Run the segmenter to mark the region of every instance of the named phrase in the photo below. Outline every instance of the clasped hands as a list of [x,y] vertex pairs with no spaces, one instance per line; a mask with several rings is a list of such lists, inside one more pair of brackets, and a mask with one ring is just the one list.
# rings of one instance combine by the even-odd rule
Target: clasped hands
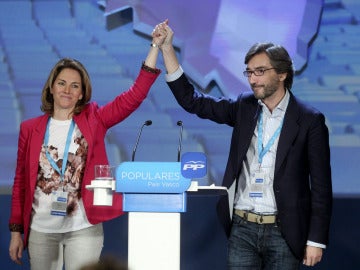
[[168,23],[168,19],[166,19],[166,20],[156,25],[152,32],[152,37],[153,41],[152,42],[158,46],[161,50],[164,49],[167,45],[172,46],[172,42],[174,33],[173,32],[171,28],[169,27]]

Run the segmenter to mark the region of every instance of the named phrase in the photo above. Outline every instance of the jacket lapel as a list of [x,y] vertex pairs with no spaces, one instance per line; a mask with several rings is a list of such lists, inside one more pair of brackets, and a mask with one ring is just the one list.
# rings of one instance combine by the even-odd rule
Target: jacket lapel
[[276,179],[276,175],[278,171],[285,159],[290,148],[298,133],[299,129],[298,118],[299,120],[299,106],[291,92],[290,94],[290,98],[288,106],[285,114],[284,121],[278,145],[276,157],[275,170],[275,175],[274,179]]
[[[240,147],[239,152],[241,156],[246,154],[248,150],[252,138],[254,134],[255,126],[256,128],[258,118],[261,108],[262,107],[258,104],[254,105],[256,106],[251,106],[251,108],[248,112],[244,114],[247,117],[243,120],[246,124],[246,126],[241,129],[240,132],[239,137]],[[243,142],[249,142],[246,146]]]
[[82,134],[86,140],[89,146],[93,144],[93,140],[90,123],[88,121],[84,113],[80,113],[82,114],[76,115],[73,118],[76,124],[80,130]]
[[39,162],[39,156],[44,139],[44,136],[48,119],[48,115],[44,115],[39,118],[39,122],[38,123],[34,128],[31,134],[28,147],[29,161],[28,167],[29,169],[29,176],[31,188],[34,189],[36,184],[38,170]]
[[[232,139],[232,143],[237,144],[237,151],[232,151],[232,158],[235,162],[233,166],[236,168],[236,179],[238,179],[240,172],[243,160],[244,160],[252,139],[261,107],[258,103],[256,99],[253,99],[245,101],[252,104],[251,105],[243,106],[239,113],[238,119],[241,119],[241,124],[238,120],[236,127],[235,125],[236,130],[233,135],[236,137]],[[230,147],[233,148],[233,145]]]

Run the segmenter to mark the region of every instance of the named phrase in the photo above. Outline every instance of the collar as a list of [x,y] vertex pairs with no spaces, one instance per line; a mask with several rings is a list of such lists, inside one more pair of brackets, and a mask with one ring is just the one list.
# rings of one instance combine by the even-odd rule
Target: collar
[[[289,103],[290,98],[290,94],[288,90],[286,90],[285,93],[284,97],[282,99],[279,103],[275,108],[273,111],[272,115],[280,114],[284,114],[286,110]],[[264,112],[270,115],[271,115],[270,111],[269,110],[265,104],[259,99],[258,102],[259,105],[262,106]]]

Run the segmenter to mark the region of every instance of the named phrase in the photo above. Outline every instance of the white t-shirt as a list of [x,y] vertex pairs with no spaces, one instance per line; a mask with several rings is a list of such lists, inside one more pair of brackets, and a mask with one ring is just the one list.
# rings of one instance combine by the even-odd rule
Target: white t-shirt
[[[37,231],[47,233],[61,233],[78,230],[92,226],[87,220],[81,196],[81,184],[85,167],[88,147],[87,143],[76,124],[71,138],[68,155],[67,166],[62,180],[59,173],[51,164],[46,155],[45,143],[42,146],[39,159],[39,166],[37,180],[32,208],[33,208],[32,217],[31,228]],[[49,137],[47,149],[51,157],[61,171],[66,142],[71,122],[71,120],[61,121],[51,118],[49,125]],[[65,216],[51,214],[53,200],[55,195],[60,191],[67,192],[67,197],[66,212]]]

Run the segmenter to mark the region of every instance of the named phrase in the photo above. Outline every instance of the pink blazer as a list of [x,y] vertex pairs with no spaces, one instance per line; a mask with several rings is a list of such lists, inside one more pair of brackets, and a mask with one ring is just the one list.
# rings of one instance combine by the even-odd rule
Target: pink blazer
[[[123,214],[122,207],[122,198],[121,194],[115,194],[113,198],[113,206],[93,206],[93,191],[87,190],[85,186],[89,184],[94,177],[94,165],[99,164],[108,164],[104,139],[108,129],[122,121],[138,108],[147,95],[152,85],[159,74],[151,73],[141,69],[139,74],[133,85],[126,91],[117,96],[114,100],[102,107],[100,107],[94,102],[88,104],[81,113],[73,118],[84,136],[88,144],[87,162],[82,183],[81,193],[87,217],[90,223],[95,224],[112,219]],[[37,177],[40,151],[44,138],[48,115],[43,115],[38,117],[23,121],[20,126],[20,131],[18,143],[17,163],[12,193],[11,213],[9,223],[12,224],[21,224],[24,228],[24,245],[27,246],[27,242],[31,219],[32,205]]]

